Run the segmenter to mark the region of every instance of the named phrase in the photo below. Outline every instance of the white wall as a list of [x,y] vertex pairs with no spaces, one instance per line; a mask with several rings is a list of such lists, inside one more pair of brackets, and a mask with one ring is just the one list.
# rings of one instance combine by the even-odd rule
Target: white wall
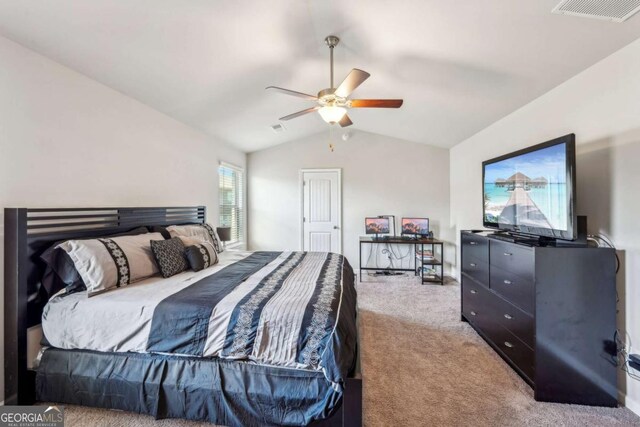
[[[569,133],[575,133],[577,137],[577,214],[588,216],[589,233],[601,233],[610,237],[621,252],[623,266],[618,276],[619,310],[618,327],[626,332],[631,351],[640,352],[640,214],[640,65],[640,39],[455,147],[451,151],[451,224],[457,230],[482,227],[481,161]],[[640,382],[620,373],[619,385],[623,400],[626,393],[626,405],[640,415]]]
[[[207,205],[210,222],[217,223],[218,189],[217,167],[219,159],[244,166],[245,155],[146,106],[6,39],[0,38],[0,209],[7,207],[53,207]],[[4,259],[3,214],[0,210],[0,259]],[[0,401],[4,396],[3,372],[0,370]],[[3,263],[0,263],[0,285],[3,280]],[[0,315],[0,331],[4,330]],[[0,361],[4,352],[3,347],[0,351]]]
[[[447,150],[355,130],[349,140],[343,141],[340,137],[342,131],[334,131],[335,153],[329,150],[330,131],[303,139],[248,154],[248,175],[249,247],[254,250],[300,249],[300,212],[301,200],[299,170],[305,168],[342,168],[343,251],[354,268],[358,268],[358,237],[364,234],[364,217],[384,214],[394,214],[398,220],[403,216],[425,216],[431,219],[431,228],[437,237],[451,242],[453,237],[449,225],[449,154]],[[447,261],[453,258],[452,245],[448,246]],[[381,265],[386,261],[381,258]]]

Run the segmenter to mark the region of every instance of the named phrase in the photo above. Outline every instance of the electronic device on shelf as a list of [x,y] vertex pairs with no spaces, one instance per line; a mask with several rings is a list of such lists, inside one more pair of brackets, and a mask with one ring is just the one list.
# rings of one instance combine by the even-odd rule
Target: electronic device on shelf
[[413,235],[402,235],[400,236],[394,238],[404,241],[406,241],[417,240],[417,236]]
[[488,234],[488,237],[493,239],[532,246],[549,247],[587,247],[587,216],[577,216],[576,227],[576,239],[570,241],[566,240],[550,238],[539,236],[535,236],[510,232],[504,232],[498,231]]
[[385,235],[381,236],[378,236],[377,239],[381,241],[387,241],[391,242],[396,241],[412,241],[417,240],[417,238],[413,236],[406,236],[402,235],[400,236]]
[[485,227],[499,230],[500,234],[492,237],[505,240],[509,238],[504,233],[515,233],[514,240],[539,237],[545,239],[572,241],[577,238],[578,227],[575,208],[576,176],[575,134],[570,134],[559,138],[483,162],[483,222]]
[[415,240],[419,237],[425,237],[429,236],[429,218],[409,218],[403,217],[401,221],[401,236],[412,236]]
[[365,217],[365,233],[368,235],[373,235],[375,240],[383,240],[389,236],[390,230],[390,218],[387,216],[381,216],[377,217]]
[[523,235],[519,235],[515,233],[498,232],[494,232],[489,235],[491,238],[503,241],[514,243],[533,243],[539,240],[530,236]]

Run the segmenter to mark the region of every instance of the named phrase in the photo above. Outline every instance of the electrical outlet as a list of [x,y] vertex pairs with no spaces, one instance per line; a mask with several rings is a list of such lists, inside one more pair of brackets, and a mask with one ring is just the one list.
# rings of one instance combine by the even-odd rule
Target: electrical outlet
[[616,342],[612,340],[605,340],[604,343],[604,351],[611,356],[615,357],[618,353],[618,348]]

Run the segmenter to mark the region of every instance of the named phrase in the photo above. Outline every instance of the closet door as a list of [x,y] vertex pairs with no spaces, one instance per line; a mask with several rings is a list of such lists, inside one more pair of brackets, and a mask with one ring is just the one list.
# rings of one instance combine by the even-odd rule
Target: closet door
[[302,189],[302,247],[304,251],[316,251],[341,253],[341,171],[334,169],[315,169],[301,171]]

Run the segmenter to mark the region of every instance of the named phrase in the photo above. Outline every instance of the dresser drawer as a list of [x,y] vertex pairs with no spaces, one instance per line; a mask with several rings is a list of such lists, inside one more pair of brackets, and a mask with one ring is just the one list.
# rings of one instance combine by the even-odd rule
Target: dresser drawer
[[494,309],[489,300],[489,291],[482,286],[469,279],[462,277],[462,311],[466,319],[481,329],[487,328],[492,317],[492,312]]
[[462,272],[468,275],[474,279],[485,285],[489,285],[489,264],[470,256],[465,256],[462,261]]
[[470,233],[462,233],[461,238],[463,258],[469,256],[486,263],[489,263],[489,242],[487,238],[483,236]]
[[494,322],[499,323],[527,345],[533,349],[535,345],[534,330],[535,332],[535,322],[533,317],[496,295],[492,294],[494,299],[493,304],[493,311],[492,313]]
[[515,336],[505,328],[497,328],[489,332],[489,337],[496,347],[498,347],[507,358],[522,371],[522,373],[532,381],[534,380],[535,366],[535,360],[534,351],[527,346]]
[[501,268],[529,281],[533,282],[534,278],[534,253],[533,248],[527,247],[512,243],[491,240],[490,245],[490,264]]
[[535,294],[535,288],[533,282],[522,278],[512,273],[495,266],[491,266],[490,288],[495,292],[501,295],[510,303],[530,314],[534,314]]

